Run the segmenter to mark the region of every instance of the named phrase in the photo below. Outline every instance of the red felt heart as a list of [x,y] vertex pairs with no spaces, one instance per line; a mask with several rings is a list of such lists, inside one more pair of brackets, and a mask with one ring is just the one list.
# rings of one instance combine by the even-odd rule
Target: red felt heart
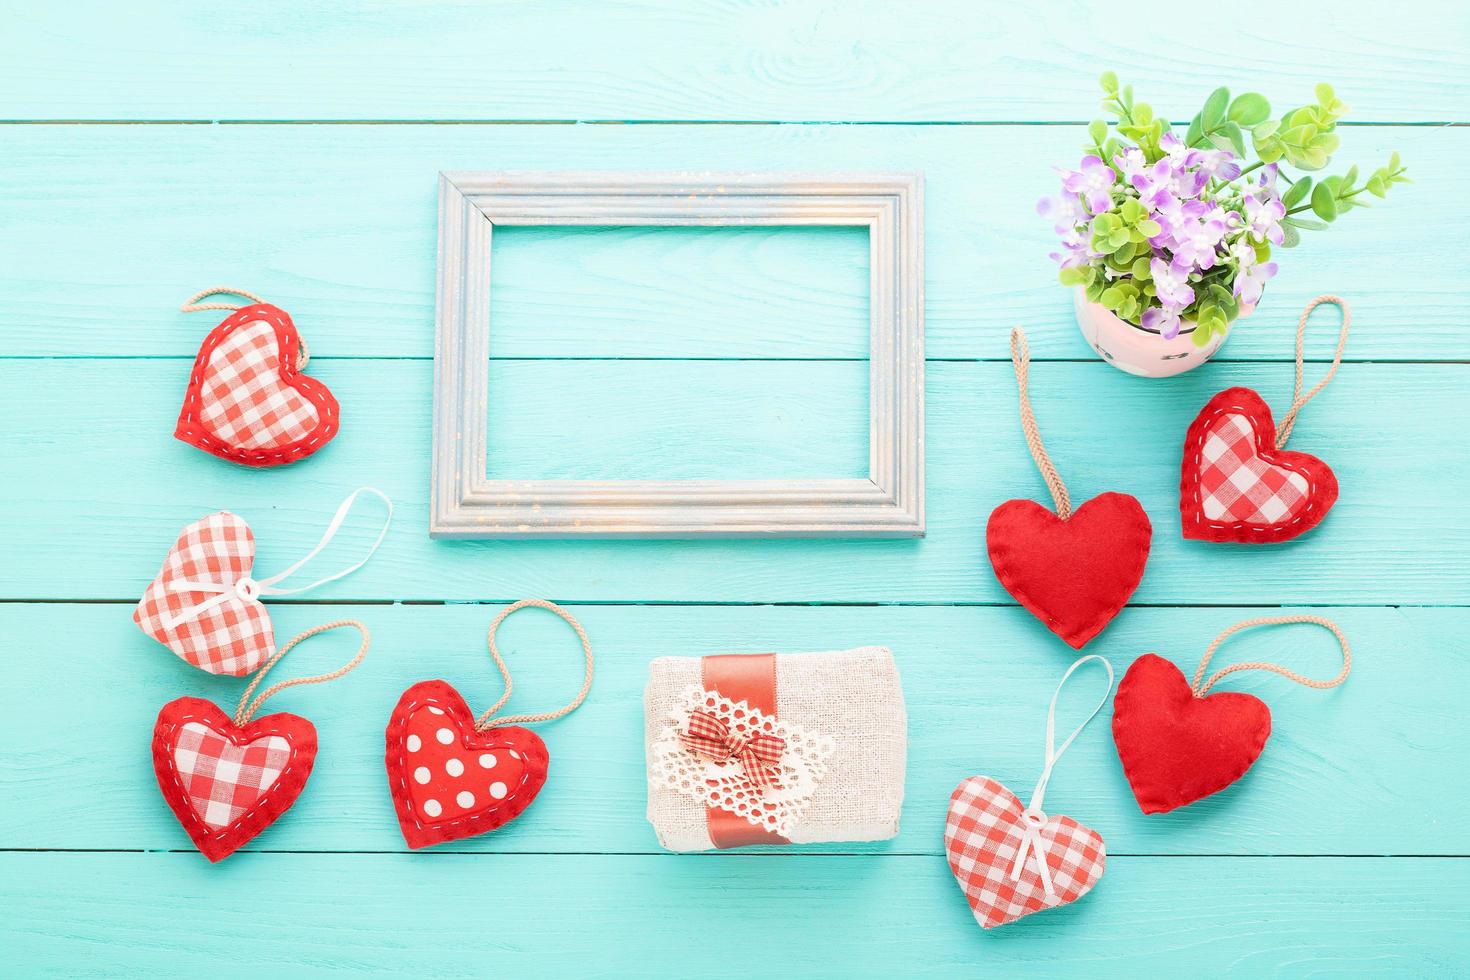
[[1270,408],[1254,390],[1238,386],[1221,392],[1209,401],[1187,431],[1181,473],[1180,506],[1183,537],[1220,542],[1277,542],[1295,537],[1319,524],[1338,497],[1338,482],[1325,462],[1308,454],[1275,449],[1275,426]]
[[1123,769],[1139,806],[1145,814],[1167,812],[1219,791],[1240,778],[1259,756],[1272,729],[1269,708],[1259,699],[1246,693],[1224,692],[1197,698],[1181,671],[1171,662],[1153,654],[1144,654],[1131,665],[1118,687],[1114,701],[1113,734]]
[[511,726],[475,731],[475,719],[458,691],[441,679],[417,683],[404,692],[392,714],[386,733],[386,765],[391,792],[402,833],[411,849],[466,838],[494,830],[518,816],[532,803],[547,779],[549,757],[542,739],[526,728]]
[[239,309],[220,323],[207,337],[196,358],[175,434],[178,439],[223,458],[254,466],[271,466],[289,463],[312,454],[336,435],[339,424],[339,405],[324,384],[298,372],[299,337],[289,315],[271,304],[258,303]]
[[1105,628],[1127,601],[1140,582],[1150,550],[1151,522],[1135,497],[1111,491],[1095,497],[1076,509],[1067,520],[1032,500],[1011,500],[997,507],[990,516],[986,537],[990,561],[1001,584],[1017,601],[1071,646],[1079,649]]
[[276,713],[239,727],[211,701],[184,696],[165,705],[157,717],[152,743],[154,769],[163,796],[197,848],[212,862],[222,860],[263,831],[293,805],[305,786],[317,753],[316,731],[310,721],[288,713]]

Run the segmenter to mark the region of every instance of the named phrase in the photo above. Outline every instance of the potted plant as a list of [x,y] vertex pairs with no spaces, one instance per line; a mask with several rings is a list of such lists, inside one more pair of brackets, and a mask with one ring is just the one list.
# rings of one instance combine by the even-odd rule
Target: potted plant
[[1326,83],[1316,86],[1316,101],[1272,119],[1268,101],[1255,92],[1233,98],[1224,86],[1213,91],[1182,137],[1146,103],[1134,101],[1131,85],[1121,87],[1114,72],[1102,74],[1103,108],[1116,118],[1115,130],[1101,119],[1089,123],[1085,155],[1076,170],[1061,169],[1061,194],[1041,200],[1037,211],[1053,220],[1062,248],[1050,256],[1060,264],[1060,282],[1074,288],[1077,319],[1086,339],[1108,363],[1134,374],[1156,377],[1178,374],[1201,364],[1218,350],[1234,320],[1251,314],[1277,269],[1272,249],[1296,246],[1302,231],[1326,229],[1343,212],[1366,205],[1365,192],[1381,199],[1393,184],[1408,181],[1397,154],[1362,182],[1356,165],[1343,174],[1314,179],[1308,172],[1324,169],[1339,143],[1335,124],[1348,109]]

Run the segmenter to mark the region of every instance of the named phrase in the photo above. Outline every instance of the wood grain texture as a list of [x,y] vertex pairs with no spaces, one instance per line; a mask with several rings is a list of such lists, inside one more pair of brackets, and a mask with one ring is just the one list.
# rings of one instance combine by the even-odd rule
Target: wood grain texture
[[97,0],[54,7],[7,0],[7,30],[28,42],[9,51],[0,80],[7,94],[6,119],[184,119],[925,121],[1074,120],[1093,114],[1098,71],[1112,66],[1136,83],[1141,97],[1186,121],[1215,85],[1261,86],[1274,101],[1307,102],[1316,81],[1332,81],[1360,120],[1421,121],[1466,119],[1465,11],[1455,0],[1411,0],[1386,11],[1364,0],[1337,3],[1327,17],[1319,4],[1290,0],[1256,16],[1160,16],[1138,31],[1124,30],[1108,6],[1054,2],[1021,6],[995,0],[753,2],[749,0],[645,0],[639,3],[473,4],[403,0],[342,8],[270,0],[243,6],[212,2],[133,9]]
[[[1048,977],[1135,976],[1139,974],[1253,976],[1457,976],[1469,953],[1461,926],[1470,910],[1463,860],[1113,858],[1092,896],[1010,927],[983,934],[938,857],[597,856],[241,855],[215,868],[195,854],[0,854],[0,900],[9,911],[0,925],[8,959],[33,975],[71,974],[105,961],[118,971],[180,977],[315,973],[410,975],[637,976],[687,974],[691,963],[739,961],[752,976],[958,976],[985,969],[1043,970]],[[142,881],[167,881],[170,886],[139,901]],[[1207,914],[1201,911],[1201,882],[1209,882]]]
[[[0,163],[0,293],[1,356],[193,356],[214,319],[176,311],[191,292],[222,281],[260,293],[290,312],[319,359],[433,356],[436,173],[443,169],[510,168],[830,170],[921,170],[926,174],[926,350],[930,359],[1007,358],[1006,335],[1014,323],[1026,324],[1035,357],[1093,360],[1047,254],[1057,246],[1049,223],[1034,214],[1035,201],[1056,191],[1055,165],[1076,163],[1083,127],[597,126],[16,126],[7,128]],[[708,264],[678,252],[679,234],[659,246],[614,236],[603,251],[567,244],[555,253],[574,273],[542,265],[507,295],[493,354],[505,357],[867,357],[862,287],[808,292],[814,268],[859,277],[850,249],[812,238],[776,246],[785,231],[768,234],[710,232],[703,247]],[[1284,256],[1261,310],[1236,330],[1218,358],[1291,360],[1295,317],[1311,296],[1333,291],[1350,298],[1358,326],[1346,354],[1354,360],[1470,360],[1470,331],[1464,330],[1464,275],[1451,257],[1470,253],[1470,206],[1458,188],[1470,140],[1468,128],[1362,127],[1344,131],[1338,162],[1376,166],[1400,149],[1415,179],[1372,210],[1355,211]],[[1334,336],[1328,327],[1312,337],[1311,357],[1330,357]],[[716,323],[699,314],[698,296],[710,296],[725,312]],[[777,329],[794,318],[804,322],[795,332]]]
[[[657,842],[647,821],[642,697],[651,658],[724,652],[829,650],[881,643],[893,649],[909,716],[908,773],[900,836],[880,844],[806,845],[812,853],[941,854],[944,805],[956,784],[971,774],[991,774],[1025,797],[1040,773],[1047,702],[1074,654],[1018,608],[644,607],[573,606],[591,638],[598,666],[591,697],[572,717],[536,727],[552,754],[550,781],[528,814],[497,832],[448,847],[465,852],[657,853]],[[1397,855],[1460,853],[1451,832],[1470,805],[1470,786],[1446,777],[1470,751],[1470,735],[1458,721],[1470,689],[1459,651],[1442,638],[1468,632],[1470,610],[1329,609],[1316,611],[1339,622],[1355,647],[1355,672],[1339,690],[1316,692],[1263,673],[1233,675],[1220,689],[1252,692],[1271,705],[1274,726],[1266,751],[1246,778],[1227,791],[1176,813],[1144,817],[1126,788],[1104,711],[1070,749],[1052,779],[1046,807],[1097,827],[1112,854]],[[131,624],[129,605],[0,605],[0,629],[7,638],[13,686],[30,694],[0,715],[0,741],[12,763],[0,771],[0,848],[178,850],[191,846],[157,791],[146,746],[158,709],[174,696],[205,696],[231,712],[245,684],[193,670]],[[342,616],[360,617],[373,632],[373,647],[354,674],[328,685],[283,691],[261,710],[299,713],[317,726],[321,753],[304,795],[288,814],[249,845],[249,850],[403,851],[383,769],[383,729],[402,690],[421,679],[444,678],[482,710],[502,691],[484,647],[484,631],[500,605],[272,606],[279,639]],[[498,639],[516,682],[510,710],[536,712],[564,703],[580,681],[580,651],[572,632],[550,615],[523,611],[505,622]],[[1119,674],[1142,652],[1156,651],[1191,673],[1212,637],[1257,609],[1132,609],[1087,650],[1109,656]],[[1220,649],[1219,664],[1271,658],[1313,675],[1331,675],[1339,652],[1326,632],[1298,626],[1243,635]],[[350,657],[357,639],[348,631],[305,642],[275,669],[279,678],[315,673]],[[1083,672],[1063,692],[1057,724],[1068,731],[1098,699],[1098,675]],[[52,718],[70,706],[84,706],[96,737],[58,738]],[[97,820],[97,798],[106,800],[107,820]]]
[[[1046,498],[1044,485],[1023,445],[1011,365],[1003,363],[931,363],[928,375],[928,538],[918,541],[432,543],[425,534],[431,364],[426,361],[313,361],[311,373],[331,387],[342,406],[343,431],[326,451],[280,471],[251,471],[215,459],[170,438],[188,366],[186,361],[0,361],[0,411],[13,435],[0,443],[0,469],[12,477],[12,501],[0,511],[0,598],[136,598],[183,524],[222,507],[242,513],[257,531],[261,568],[285,567],[313,543],[343,494],[364,482],[377,486],[399,502],[399,521],[366,569],[315,594],[319,598],[410,599],[511,599],[534,593],[581,601],[897,602],[1006,602],[982,550],[983,523],[994,506],[1012,497]],[[1303,414],[1289,446],[1319,455],[1335,468],[1343,494],[1320,528],[1283,547],[1226,546],[1180,539],[1177,513],[1179,456],[1187,423],[1214,392],[1231,384],[1251,385],[1279,408],[1289,390],[1290,368],[1282,364],[1212,365],[1172,380],[1144,383],[1096,362],[1037,365],[1031,393],[1049,450],[1077,500],[1115,489],[1138,495],[1156,527],[1150,562],[1135,603],[1464,603],[1470,600],[1470,535],[1453,488],[1470,478],[1462,434],[1470,403],[1463,367],[1452,365],[1348,365]],[[633,413],[674,418],[684,411],[675,396],[684,385],[718,386],[726,367],[706,362],[535,362],[501,364],[496,371],[522,373],[544,427],[578,426],[601,438],[574,441],[588,474],[616,464],[620,420]],[[772,455],[747,461],[754,471],[791,467],[785,420],[773,420],[772,438],[690,446],[688,468],[758,442]],[[809,413],[835,412],[857,363],[802,364]],[[562,457],[555,441],[517,447],[520,459]],[[766,388],[753,361],[741,382],[752,390]],[[339,538],[344,552],[370,532],[358,526]],[[105,474],[105,496],[90,489]],[[600,419],[579,413],[599,404]]]

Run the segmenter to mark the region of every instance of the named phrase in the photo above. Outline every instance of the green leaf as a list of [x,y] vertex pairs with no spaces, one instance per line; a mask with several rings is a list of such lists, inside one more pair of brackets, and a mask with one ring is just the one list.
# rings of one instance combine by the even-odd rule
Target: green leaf
[[1282,197],[1282,202],[1288,210],[1300,203],[1307,195],[1312,188],[1314,182],[1310,176],[1303,176],[1293,185],[1287,191]]
[[1106,71],[1101,74],[1099,80],[1102,90],[1109,95],[1117,93],[1119,83],[1117,75],[1111,71]]
[[1324,107],[1330,107],[1336,103],[1336,97],[1332,86],[1326,83],[1318,83],[1315,87],[1315,94],[1320,105]]
[[1202,348],[1208,345],[1212,335],[1213,329],[1205,324],[1197,321],[1196,328],[1191,332],[1190,336],[1193,343],[1196,347]]
[[1228,111],[1228,119],[1242,127],[1252,127],[1266,120],[1270,114],[1269,102],[1258,93],[1249,92],[1236,97],[1230,104]]
[[1207,99],[1201,111],[1202,125],[1205,131],[1215,131],[1225,119],[1229,103],[1229,90],[1223,86],[1213,91]]
[[1252,134],[1254,139],[1259,140],[1264,140],[1268,139],[1276,134],[1280,128],[1281,124],[1280,120],[1269,120],[1252,127]]
[[1158,222],[1151,219],[1145,219],[1140,221],[1134,226],[1136,230],[1142,233],[1145,239],[1153,238],[1161,233],[1162,227]]
[[1326,230],[1328,226],[1327,223],[1311,218],[1302,217],[1298,215],[1283,219],[1282,224],[1287,227],[1294,227],[1303,230],[1310,230],[1315,231]]
[[1245,157],[1246,152],[1242,130],[1238,124],[1232,121],[1226,121],[1220,128],[1219,132],[1224,135],[1234,149],[1237,157]]
[[1135,259],[1131,266],[1130,273],[1135,281],[1143,283],[1151,281],[1151,269],[1149,256],[1145,255]]
[[1359,169],[1357,165],[1352,165],[1347,172],[1342,178],[1342,194],[1351,190],[1359,174]]
[[1190,122],[1186,135],[1185,142],[1185,146],[1193,146],[1203,138],[1203,128],[1201,119],[1201,115],[1197,114]]
[[1399,152],[1395,151],[1391,155],[1390,160],[1387,166],[1390,172],[1398,172],[1401,168],[1401,164]]
[[1122,291],[1115,286],[1110,286],[1103,291],[1100,298],[1101,304],[1111,310],[1116,311],[1118,307],[1124,301],[1124,295]]
[[1379,198],[1386,198],[1386,186],[1384,180],[1379,174],[1375,173],[1368,181],[1366,185],[1366,189],[1375,196]]
[[1283,222],[1283,238],[1282,247],[1287,248],[1295,248],[1300,242],[1300,235],[1297,229],[1292,223],[1290,219]]
[[1093,144],[1100,146],[1107,136],[1108,132],[1107,123],[1100,119],[1095,119],[1088,124],[1088,134]]

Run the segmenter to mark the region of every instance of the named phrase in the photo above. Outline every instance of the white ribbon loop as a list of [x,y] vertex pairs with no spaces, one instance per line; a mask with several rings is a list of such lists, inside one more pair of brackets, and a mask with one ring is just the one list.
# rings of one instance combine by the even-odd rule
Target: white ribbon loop
[[[1081,657],[1073,663],[1060,680],[1051,700],[1048,712],[1045,761],[1043,770],[1023,815],[1022,841],[1010,873],[1012,881],[1020,881],[1028,855],[1034,855],[1037,872],[1048,900],[1057,898],[1052,879],[1047,842],[1041,832],[1052,822],[1041,809],[1047,786],[1055,764],[1106,703],[1114,682],[1114,672],[1110,662],[1102,656],[1094,654]],[[1055,746],[1055,714],[1058,698],[1067,681],[1079,667],[1093,659],[1102,664],[1107,673],[1107,686],[1096,706],[1057,749]]]
[[[231,582],[184,580],[171,582],[168,591],[211,594],[209,598],[164,619],[164,626],[170,630],[201,616],[210,610],[234,599],[244,602],[259,602],[263,596],[292,594],[308,591],[351,574],[365,565],[382,544],[390,525],[393,511],[392,501],[380,491],[371,487],[361,487],[349,494],[341,503],[318,543],[308,554],[281,572],[268,578],[257,580],[247,575]],[[387,509],[381,530],[369,551],[355,564],[303,586],[282,589],[278,584],[296,572],[322,552],[335,536],[358,497],[366,491],[384,501]]]

